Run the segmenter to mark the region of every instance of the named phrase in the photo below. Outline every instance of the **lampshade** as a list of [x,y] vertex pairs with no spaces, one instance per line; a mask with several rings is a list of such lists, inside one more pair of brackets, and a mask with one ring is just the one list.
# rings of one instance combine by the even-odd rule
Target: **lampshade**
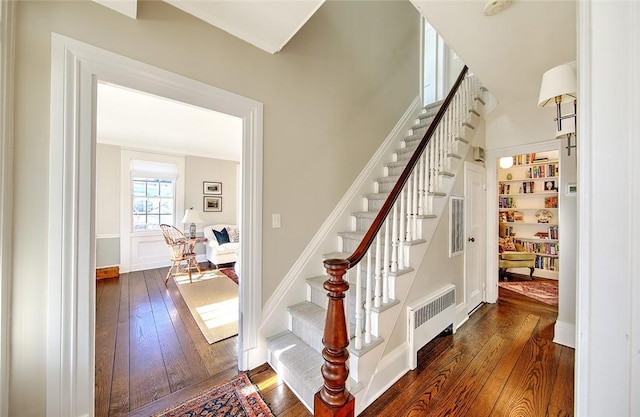
[[202,223],[203,221],[199,216],[198,212],[191,207],[185,211],[185,214],[182,220],[182,223],[186,224],[197,223]]
[[576,133],[575,120],[575,118],[571,118],[564,120],[564,123],[562,124],[562,128],[560,131],[556,130],[555,138],[565,138],[569,135],[574,134]]
[[560,96],[564,102],[565,99],[575,99],[577,90],[575,61],[555,67],[545,72],[542,78],[538,105],[539,107],[552,106],[556,104],[555,97]]
[[500,168],[505,169],[511,168],[513,165],[513,157],[509,156],[507,157],[501,157],[499,161],[499,164]]

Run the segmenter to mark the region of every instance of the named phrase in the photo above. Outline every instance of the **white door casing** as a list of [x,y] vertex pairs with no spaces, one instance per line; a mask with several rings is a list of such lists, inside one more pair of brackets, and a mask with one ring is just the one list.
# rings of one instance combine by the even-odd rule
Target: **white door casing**
[[464,256],[465,256],[464,295],[468,314],[484,301],[484,293],[486,248],[484,244],[486,232],[486,216],[485,212],[486,202],[485,181],[486,171],[483,166],[465,161],[464,177],[465,181],[465,228],[466,238]]
[[46,390],[46,416],[51,417],[94,416],[95,318],[95,218],[95,110],[97,81],[101,80],[236,116],[243,120],[241,217],[239,223],[245,238],[241,242],[243,279],[239,289],[239,300],[242,320],[240,328],[238,366],[244,370],[259,364],[251,362],[257,344],[261,310],[262,200],[262,103],[217,88],[54,33],[52,33],[49,200],[49,218],[46,357],[47,363]]

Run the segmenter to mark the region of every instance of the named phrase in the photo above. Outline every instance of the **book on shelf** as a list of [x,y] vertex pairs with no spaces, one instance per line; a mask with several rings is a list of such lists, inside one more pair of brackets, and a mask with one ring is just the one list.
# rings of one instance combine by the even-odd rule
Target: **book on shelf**
[[548,228],[548,232],[547,232],[550,239],[559,239],[558,234],[558,226],[549,226]]
[[526,194],[530,194],[535,192],[535,182],[533,181],[524,181],[522,184],[522,189],[521,193]]
[[514,198],[512,197],[500,197],[499,200],[499,208],[516,208],[516,202]]
[[500,183],[499,188],[499,194],[510,194],[510,184]]
[[547,232],[543,232],[539,231],[541,232],[537,232],[533,235],[541,239],[548,239],[549,237],[549,233]]
[[558,197],[556,196],[547,196],[549,197],[545,197],[544,207],[547,208],[557,208],[558,206]]

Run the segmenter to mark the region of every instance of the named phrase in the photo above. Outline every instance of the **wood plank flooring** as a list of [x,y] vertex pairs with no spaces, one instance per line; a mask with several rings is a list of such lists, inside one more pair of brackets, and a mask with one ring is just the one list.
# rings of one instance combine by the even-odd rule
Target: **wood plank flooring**
[[[173,280],[165,288],[164,279],[167,268],[122,274],[118,279],[104,279],[96,282],[96,372],[95,413],[96,417],[124,416],[135,410],[164,398],[173,401],[186,393],[187,388],[196,387],[201,390],[225,381],[237,373],[237,336],[209,345],[194,321]],[[181,394],[173,398],[169,395],[177,392]]]
[[[500,287],[499,303],[482,305],[454,335],[442,335],[420,350],[417,369],[407,373],[360,415],[365,416],[500,416],[538,417],[543,416],[573,416],[573,390],[574,350],[551,342],[558,309]],[[139,417],[148,416],[237,375],[236,338],[209,346],[200,333],[173,282],[164,289],[163,278],[165,268],[136,274],[125,274],[118,280],[100,280],[97,287],[96,370],[96,416],[118,416]],[[256,385],[276,416],[290,417],[311,415],[267,364],[248,372],[251,379]],[[122,338],[126,339],[121,347],[116,341]],[[128,388],[136,384],[145,386]]]

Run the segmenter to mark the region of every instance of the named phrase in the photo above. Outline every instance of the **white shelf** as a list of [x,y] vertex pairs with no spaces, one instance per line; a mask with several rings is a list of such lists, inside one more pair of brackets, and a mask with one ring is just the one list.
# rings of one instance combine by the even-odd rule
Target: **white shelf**
[[548,223],[528,222],[499,222],[501,223],[511,225],[529,225],[550,226],[558,226],[558,224],[556,223]]
[[546,196],[557,196],[559,192],[555,191],[548,191],[550,192],[545,192],[525,193],[521,193],[503,194],[499,194],[499,197],[525,197]]
[[513,179],[509,180],[507,179],[503,180],[499,180],[499,182],[507,183],[505,182],[513,183],[540,180],[550,180],[557,179],[560,177],[554,176],[551,176],[547,177],[539,177],[533,178]]
[[559,163],[559,159],[550,159],[550,160],[535,162],[527,164],[515,164],[511,167],[504,170],[507,171],[518,168],[523,167],[527,167],[543,165],[554,164]]
[[532,237],[520,237],[513,235],[514,240],[522,240],[536,242],[544,242],[555,243],[559,241],[559,239],[542,238]]
[[528,210],[536,210],[534,211],[543,210],[555,210],[559,209],[557,207],[549,208],[545,207],[541,208],[536,207],[534,208],[526,208],[516,207],[513,207],[509,208],[499,208],[499,211],[509,211]]

